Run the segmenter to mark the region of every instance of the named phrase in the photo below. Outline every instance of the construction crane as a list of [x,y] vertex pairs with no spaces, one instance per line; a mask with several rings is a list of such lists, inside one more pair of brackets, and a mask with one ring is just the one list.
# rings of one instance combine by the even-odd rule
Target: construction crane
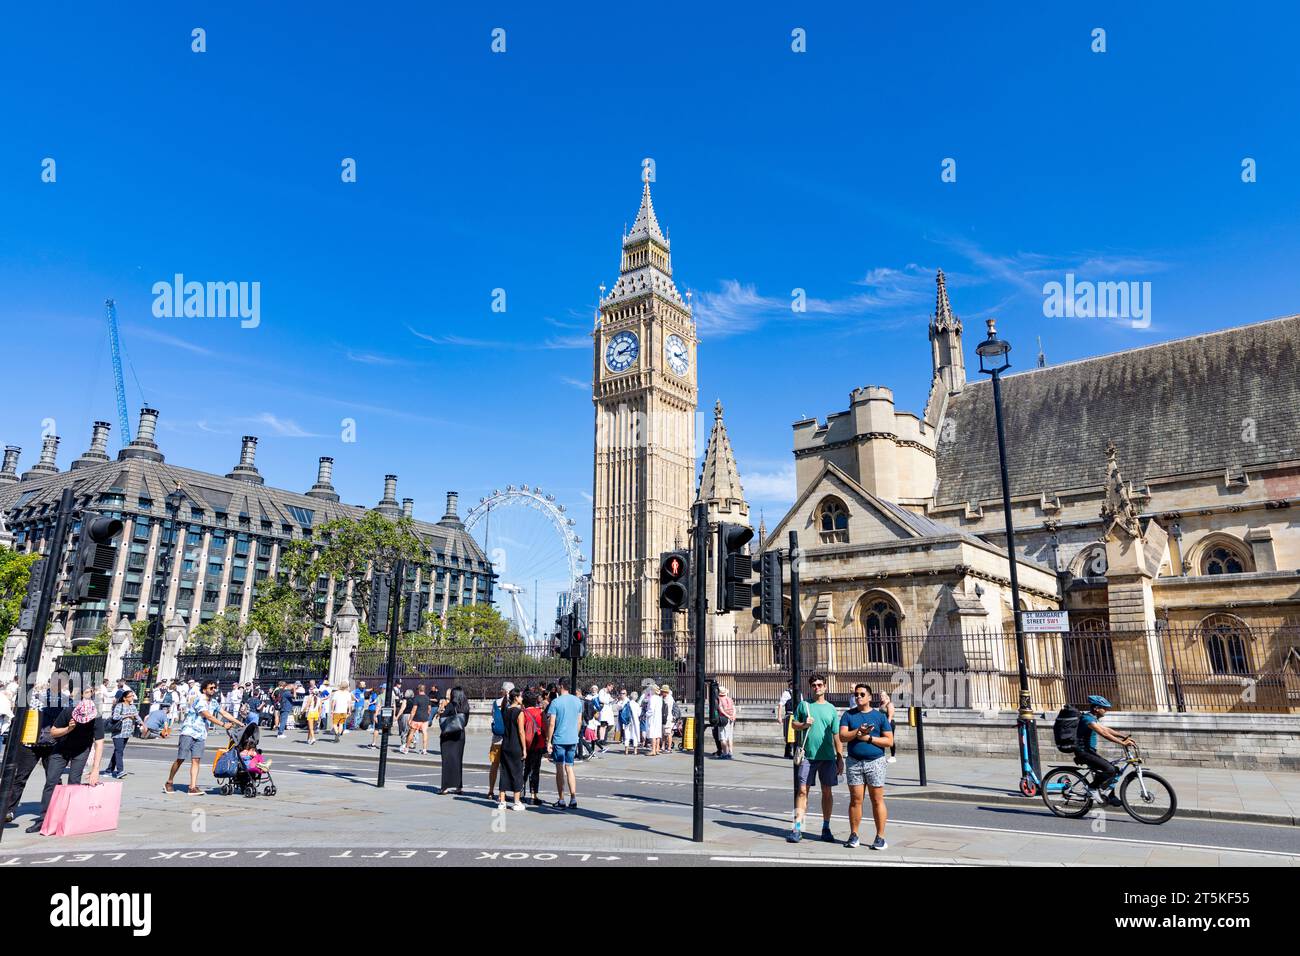
[[531,647],[535,641],[533,629],[529,624],[528,616],[520,600],[520,594],[526,593],[525,589],[509,583],[498,584],[498,590],[510,594],[513,606],[513,615],[516,626],[524,639],[526,647]]
[[105,302],[109,333],[116,399],[122,445],[130,444],[131,434],[125,395],[121,355],[115,306],[115,301],[110,297]]

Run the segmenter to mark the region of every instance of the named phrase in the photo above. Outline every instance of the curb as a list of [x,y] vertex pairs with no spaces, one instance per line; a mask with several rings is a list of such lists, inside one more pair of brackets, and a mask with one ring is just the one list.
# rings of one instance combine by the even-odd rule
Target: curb
[[[1037,798],[1027,798],[1015,794],[1003,793],[980,795],[957,791],[928,789],[922,792],[890,793],[890,801],[927,799],[976,804],[991,804],[1003,806],[1024,806],[1041,803]],[[1300,826],[1300,818],[1283,814],[1272,814],[1204,808],[1180,808],[1175,816],[1183,818],[1287,826]]]
[[[1028,798],[1012,793],[978,794],[952,790],[919,788],[908,792],[890,791],[889,800],[935,800],[974,804],[986,804],[1024,807],[1030,804],[1037,805],[1042,802],[1036,798]],[[1296,827],[1300,825],[1300,817],[1284,814],[1273,814],[1205,808],[1180,808],[1175,815],[1181,818]],[[329,750],[309,751],[297,747],[293,751],[280,751],[274,755],[283,757],[329,755],[329,759],[362,763],[377,764],[377,754],[343,753],[331,754]],[[424,765],[440,767],[439,755],[435,752],[425,758],[409,755],[403,756],[401,762],[406,765]],[[476,762],[467,760],[462,762],[462,769],[485,771],[490,768],[489,762]],[[160,746],[170,742],[158,739],[146,741],[132,741],[136,744]]]

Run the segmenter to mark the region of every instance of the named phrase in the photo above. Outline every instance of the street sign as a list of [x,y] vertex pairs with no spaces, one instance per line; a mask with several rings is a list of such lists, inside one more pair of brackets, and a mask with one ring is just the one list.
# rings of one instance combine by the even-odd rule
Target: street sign
[[1026,633],[1048,633],[1065,632],[1069,630],[1068,612],[1063,610],[1027,610],[1020,613],[1022,631]]

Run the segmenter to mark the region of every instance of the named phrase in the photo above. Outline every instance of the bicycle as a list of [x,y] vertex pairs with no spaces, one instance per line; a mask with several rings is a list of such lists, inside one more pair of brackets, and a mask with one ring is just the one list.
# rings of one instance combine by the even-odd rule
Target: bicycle
[[[1129,815],[1138,822],[1151,825],[1163,824],[1173,817],[1177,809],[1177,797],[1171,785],[1160,775],[1145,769],[1140,749],[1136,743],[1125,745],[1123,758],[1111,762],[1116,771],[1113,782],[1100,794],[1109,801],[1118,790],[1120,803]],[[1089,793],[1088,768],[1075,765],[1054,767],[1043,777],[1042,794],[1044,802],[1054,815],[1065,818],[1079,818],[1088,813],[1096,803]]]

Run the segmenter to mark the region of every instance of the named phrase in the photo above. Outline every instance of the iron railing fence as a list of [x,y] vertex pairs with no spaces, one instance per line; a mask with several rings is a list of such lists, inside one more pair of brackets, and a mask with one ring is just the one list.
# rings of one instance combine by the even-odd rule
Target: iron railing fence
[[[1095,630],[1025,634],[1025,660],[1032,703],[1036,710],[1054,710],[1067,703],[1078,704],[1092,694],[1103,694],[1121,711],[1300,712],[1300,628],[1251,628],[1241,623],[1218,627],[1165,627],[1152,630]],[[1015,635],[1012,631],[990,630],[969,633],[942,632],[856,633],[806,636],[801,643],[801,669],[805,676],[817,670],[827,677],[833,701],[846,705],[856,682],[891,693],[898,702],[927,706],[1009,710],[1018,707],[1019,681]],[[777,634],[755,633],[711,648],[707,670],[735,682],[732,695],[741,703],[775,703],[787,683],[790,664],[790,640]]]
[[189,651],[178,655],[176,674],[178,680],[194,679],[200,683],[209,679],[217,681],[218,689],[223,693],[229,691],[239,680],[242,663],[242,654],[229,652]]
[[257,663],[256,682],[264,687],[275,684],[281,680],[290,682],[301,681],[305,684],[310,680],[320,681],[327,676],[330,662],[330,649],[325,647],[305,650],[285,651],[264,651],[258,654]]
[[[508,681],[522,687],[534,684],[546,684],[571,677],[571,662],[552,654],[526,651],[517,645],[462,648],[424,648],[398,651],[395,675],[406,686],[435,683],[442,691],[459,685],[472,700],[499,696],[502,683]],[[639,690],[645,683],[668,684],[678,699],[693,694],[693,683],[686,659],[675,660],[659,657],[590,655],[578,662],[579,685],[584,688],[609,682]],[[387,652],[383,650],[366,650],[357,652],[353,679],[363,679],[372,685],[387,679]]]
[[[1025,634],[1025,660],[1034,709],[1052,710],[1100,693],[1123,711],[1300,713],[1300,627],[1252,627],[1229,620],[1210,627],[1165,627],[1152,630],[1087,630]],[[1009,631],[864,633],[836,633],[832,636],[811,626],[801,643],[801,672],[825,674],[833,703],[846,705],[857,682],[891,693],[896,704],[1012,711],[1018,704],[1018,667],[1015,636]],[[446,689],[460,685],[471,699],[495,698],[505,680],[521,686],[550,683],[570,674],[570,662],[553,655],[512,646],[399,648],[394,674],[389,675],[385,648],[357,650],[350,669],[353,679],[380,684],[393,675],[407,686],[423,683]],[[779,630],[765,629],[708,643],[705,671],[726,686],[738,704],[775,706],[790,678],[791,640]],[[694,664],[691,643],[679,635],[637,653],[593,654],[578,662],[579,687],[611,683],[639,691],[646,683],[669,684],[678,700],[691,700],[694,694]],[[320,681],[329,673],[329,648],[260,653],[256,680],[264,686],[279,681]],[[240,654],[195,651],[179,655],[177,677],[215,678],[225,691],[239,678]],[[95,685],[103,677],[107,655],[63,655],[58,663]],[[124,662],[127,680],[143,680],[144,668],[137,656]]]

